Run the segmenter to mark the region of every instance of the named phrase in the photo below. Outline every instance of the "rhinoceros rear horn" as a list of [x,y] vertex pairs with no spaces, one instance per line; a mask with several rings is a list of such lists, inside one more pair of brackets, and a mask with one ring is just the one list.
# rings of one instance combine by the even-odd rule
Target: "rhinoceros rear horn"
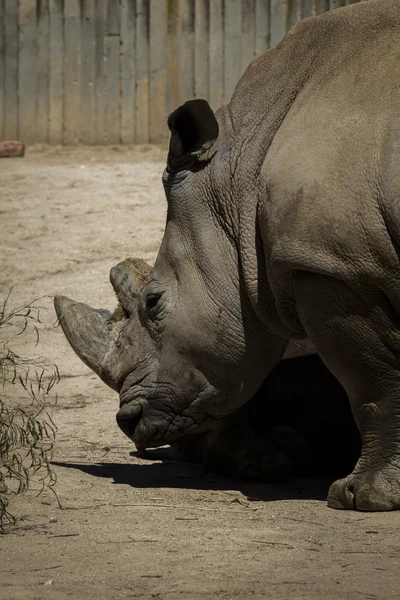
[[171,131],[170,154],[171,158],[178,157],[183,154],[187,154],[196,156],[201,154],[207,150],[215,141],[218,137],[219,129],[218,123],[212,110],[207,101],[202,99],[194,99],[187,102],[179,107],[169,116],[168,125]]
[[129,257],[110,270],[110,280],[121,304],[126,312],[130,315],[136,309],[138,293],[145,285],[151,272],[151,267],[142,260],[137,258],[133,258]]

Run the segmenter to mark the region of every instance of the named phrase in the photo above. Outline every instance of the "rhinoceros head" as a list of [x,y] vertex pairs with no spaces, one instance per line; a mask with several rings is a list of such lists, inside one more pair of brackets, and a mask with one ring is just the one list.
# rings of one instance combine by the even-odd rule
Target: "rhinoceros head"
[[154,447],[173,442],[191,433],[209,430],[217,419],[229,414],[247,401],[259,386],[264,376],[262,336],[242,290],[237,248],[216,214],[218,196],[229,203],[229,192],[226,180],[224,150],[218,149],[219,126],[213,112],[204,100],[187,102],[170,116],[171,141],[167,167],[162,177],[168,202],[167,223],[162,243],[153,270],[137,259],[127,259],[111,270],[110,278],[118,297],[119,306],[114,315],[62,297],[54,299],[57,313],[68,340],[80,358],[120,395],[120,409],[117,415],[118,426],[140,447]]

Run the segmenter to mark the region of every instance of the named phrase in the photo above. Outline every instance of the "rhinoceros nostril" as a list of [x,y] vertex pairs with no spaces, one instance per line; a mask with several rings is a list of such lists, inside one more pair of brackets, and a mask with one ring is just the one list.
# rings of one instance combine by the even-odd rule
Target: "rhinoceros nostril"
[[121,407],[116,416],[117,423],[121,430],[131,439],[133,435],[142,415],[142,407],[138,404],[127,403]]

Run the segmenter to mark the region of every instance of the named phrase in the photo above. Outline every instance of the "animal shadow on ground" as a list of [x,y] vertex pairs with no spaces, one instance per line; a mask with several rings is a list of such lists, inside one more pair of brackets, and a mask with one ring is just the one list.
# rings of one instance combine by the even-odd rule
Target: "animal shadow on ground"
[[[348,398],[340,384],[327,369],[316,354],[306,356],[289,358],[282,361],[268,377],[248,405],[249,423],[258,437],[268,439],[273,428],[284,426],[295,430],[307,443],[311,450],[311,463],[283,482],[275,483],[255,483],[213,473],[200,464],[193,464],[171,460],[171,452],[166,448],[146,452],[144,457],[160,462],[144,463],[108,463],[86,464],[63,462],[52,463],[61,467],[78,469],[93,476],[113,479],[115,484],[124,484],[139,488],[167,488],[209,490],[238,490],[251,500],[270,501],[289,499],[306,499],[325,500],[330,483],[336,478],[348,474],[352,469],[360,454],[360,437],[353,419]],[[131,452],[132,456],[143,458],[142,454]]]
[[88,464],[53,461],[53,465],[69,469],[77,469],[91,476],[112,479],[115,484],[129,485],[135,488],[164,488],[185,489],[209,491],[227,491],[238,490],[251,501],[269,501],[303,499],[325,500],[329,486],[334,478],[326,476],[319,476],[296,478],[291,478],[285,483],[273,484],[242,482],[232,478],[207,472],[199,465],[193,465],[185,463],[176,463],[168,461],[146,464],[102,463]]

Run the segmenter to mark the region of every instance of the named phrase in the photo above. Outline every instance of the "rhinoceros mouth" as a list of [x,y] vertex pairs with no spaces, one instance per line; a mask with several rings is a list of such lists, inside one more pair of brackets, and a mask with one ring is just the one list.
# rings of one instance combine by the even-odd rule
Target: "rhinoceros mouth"
[[[196,419],[191,417],[187,408],[184,412],[189,414],[172,414],[167,411],[163,412],[150,406],[147,400],[136,399],[122,403],[116,417],[117,423],[120,428],[135,444],[138,449],[143,450],[149,448],[155,448],[174,443],[194,434],[209,432],[215,424],[216,419],[206,413],[202,414],[196,414]],[[157,398],[157,404],[162,401]]]
[[154,415],[145,413],[142,405],[136,401],[131,401],[121,406],[116,416],[117,423],[120,428],[135,444],[139,449],[154,448],[172,443],[181,437],[185,435],[186,431],[179,431],[178,427],[170,429],[176,419],[172,419],[166,415]]
[[[126,377],[120,389],[120,408],[116,416],[117,423],[122,431],[141,449],[158,447],[176,442],[190,435],[210,430],[215,423],[217,416],[213,414],[213,408],[218,405],[220,393],[214,386],[210,384],[201,372],[196,369],[184,370],[175,373],[163,369],[159,370],[159,364],[155,365],[151,356],[140,362]],[[188,390],[188,381],[190,386]]]

